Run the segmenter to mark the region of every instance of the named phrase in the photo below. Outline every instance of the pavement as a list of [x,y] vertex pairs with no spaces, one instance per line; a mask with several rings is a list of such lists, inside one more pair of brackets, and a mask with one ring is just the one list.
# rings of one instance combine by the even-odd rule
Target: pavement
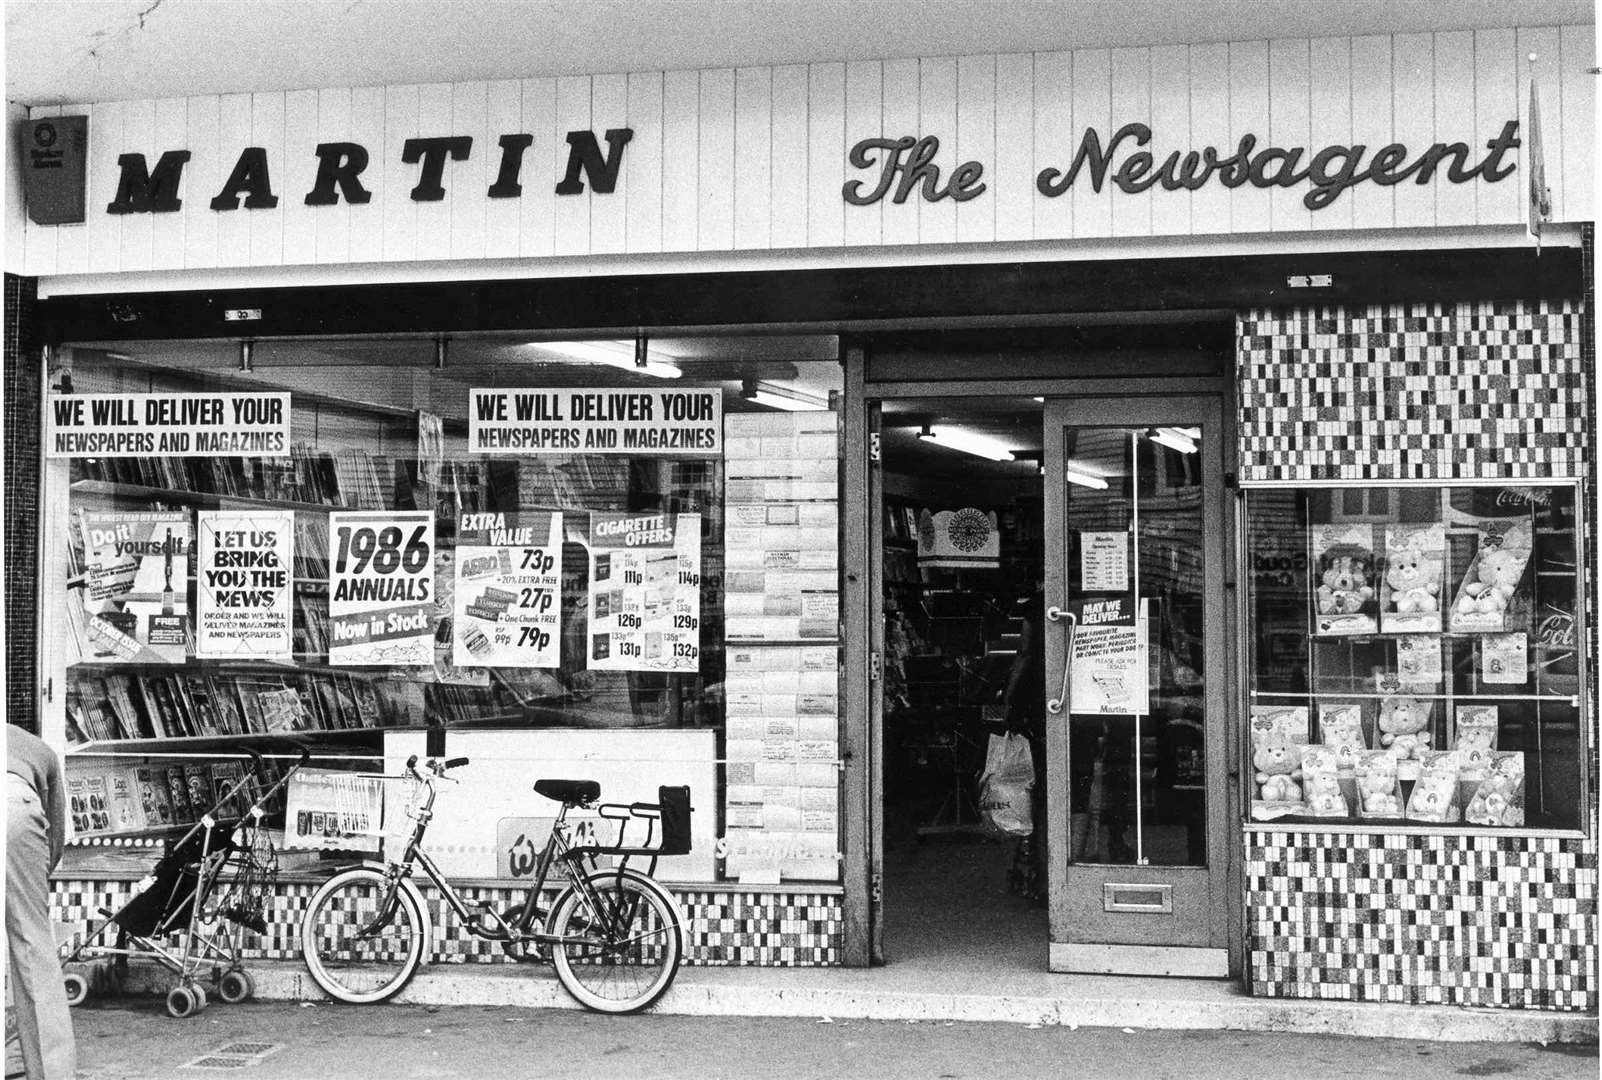
[[1239,1080],[1247,1076],[1293,1075],[1300,1080],[1369,1077],[1403,1080],[1459,1080],[1463,1076],[1595,1080],[1598,1065],[1596,1045],[1524,1042],[1449,1042],[1237,1031],[1187,1031],[1012,1023],[807,1017],[691,1016],[656,1013],[618,1017],[569,1010],[496,1006],[349,1005],[279,1002],[211,1005],[196,1017],[174,1021],[153,997],[88,1003],[74,1012],[82,1080],[166,1080],[231,1075],[260,1080],[396,1080],[499,1077],[626,1078],[645,1080],[738,1080],[750,1077],[998,1080]]

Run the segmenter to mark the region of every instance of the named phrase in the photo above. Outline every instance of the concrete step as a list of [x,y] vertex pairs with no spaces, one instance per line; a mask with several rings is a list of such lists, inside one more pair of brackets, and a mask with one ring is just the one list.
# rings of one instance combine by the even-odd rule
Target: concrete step
[[[1005,977],[894,965],[869,969],[685,967],[654,1011],[676,1015],[1003,1022],[1049,1026],[1274,1032],[1465,1042],[1595,1043],[1598,1039],[1598,1017],[1569,1013],[1250,997],[1233,982],[1220,980],[1158,979],[1023,972]],[[440,1006],[480,1005],[578,1009],[546,965],[440,963],[425,966],[396,1002]],[[263,961],[248,964],[262,1001],[327,1001],[300,963]],[[141,965],[134,968],[123,992],[164,994],[173,984],[171,973]]]

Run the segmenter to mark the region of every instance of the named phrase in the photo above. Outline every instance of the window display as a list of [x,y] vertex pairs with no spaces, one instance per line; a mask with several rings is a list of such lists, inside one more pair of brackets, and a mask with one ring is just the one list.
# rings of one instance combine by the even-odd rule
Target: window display
[[1579,643],[1583,638],[1579,560],[1578,490],[1572,483],[1497,486],[1259,489],[1245,495],[1249,575],[1251,818],[1260,820],[1560,828],[1580,828],[1584,782]]
[[[119,835],[181,821],[192,789],[214,788],[244,750],[281,754],[289,743],[312,745],[320,768],[376,771],[397,731],[566,729],[592,733],[579,759],[648,762],[637,728],[705,730],[696,751],[718,790],[695,792],[729,879],[838,881],[838,431],[829,396],[841,385],[834,337],[780,339],[705,339],[693,361],[689,342],[651,342],[652,364],[620,368],[600,343],[515,343],[496,338],[453,341],[447,365],[431,340],[230,342],[124,343],[61,349],[46,420],[45,625],[57,628],[41,659],[65,692],[56,708],[66,731],[81,835]],[[760,377],[812,411],[772,411],[747,392]],[[498,743],[533,767],[543,743]]]

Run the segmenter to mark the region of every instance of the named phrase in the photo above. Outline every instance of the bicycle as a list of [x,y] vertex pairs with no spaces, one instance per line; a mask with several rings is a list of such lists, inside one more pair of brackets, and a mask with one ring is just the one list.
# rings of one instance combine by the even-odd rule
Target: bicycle
[[[499,913],[485,900],[476,916],[422,847],[439,782],[469,759],[427,760],[421,772],[413,754],[405,771],[418,784],[408,812],[415,822],[402,857],[382,867],[369,863],[339,871],[317,890],[302,917],[301,940],[304,960],[314,982],[333,998],[351,1004],[378,1003],[399,994],[432,951],[432,928],[420,890],[412,879],[415,864],[435,885],[470,935],[497,942],[517,962],[550,962],[568,994],[591,1010],[620,1015],[652,1006],[670,987],[683,958],[683,919],[675,899],[652,876],[659,856],[685,854],[691,849],[689,787],[659,787],[659,803],[599,804],[600,786],[596,781],[539,779],[533,790],[562,805],[538,858],[535,875],[524,898]],[[577,807],[618,822],[617,844],[572,844],[567,813]],[[569,883],[546,914],[537,904],[549,872],[560,865]],[[633,847],[623,842],[630,823],[644,820],[645,843]],[[645,871],[628,865],[635,857],[651,860]],[[601,867],[602,855],[620,859],[615,866]]]

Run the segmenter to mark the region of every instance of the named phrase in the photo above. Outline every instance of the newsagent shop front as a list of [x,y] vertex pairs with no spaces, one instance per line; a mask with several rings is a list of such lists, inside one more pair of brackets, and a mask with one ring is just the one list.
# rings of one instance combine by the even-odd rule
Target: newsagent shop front
[[[69,936],[126,901],[161,840],[205,814],[256,754],[278,769],[311,752],[274,813],[280,873],[255,952],[296,961],[299,912],[331,866],[379,856],[405,826],[396,774],[410,754],[469,757],[436,806],[429,847],[473,902],[509,903],[554,812],[530,790],[539,776],[596,779],[609,801],[653,800],[659,784],[691,787],[693,847],[660,865],[688,918],[688,964],[829,966],[999,956],[1019,969],[1236,979],[1254,995],[1597,1010],[1591,132],[1590,27],[1569,27],[326,90],[36,109],[22,123],[25,145],[82,161],[81,213],[30,177],[20,276],[7,275],[7,452],[38,453],[37,501],[8,483],[12,699],[66,755],[75,840],[55,895]],[[435,960],[504,963],[502,950],[439,925]],[[1540,103],[1545,149],[1529,123],[1531,43],[1553,59]]]

